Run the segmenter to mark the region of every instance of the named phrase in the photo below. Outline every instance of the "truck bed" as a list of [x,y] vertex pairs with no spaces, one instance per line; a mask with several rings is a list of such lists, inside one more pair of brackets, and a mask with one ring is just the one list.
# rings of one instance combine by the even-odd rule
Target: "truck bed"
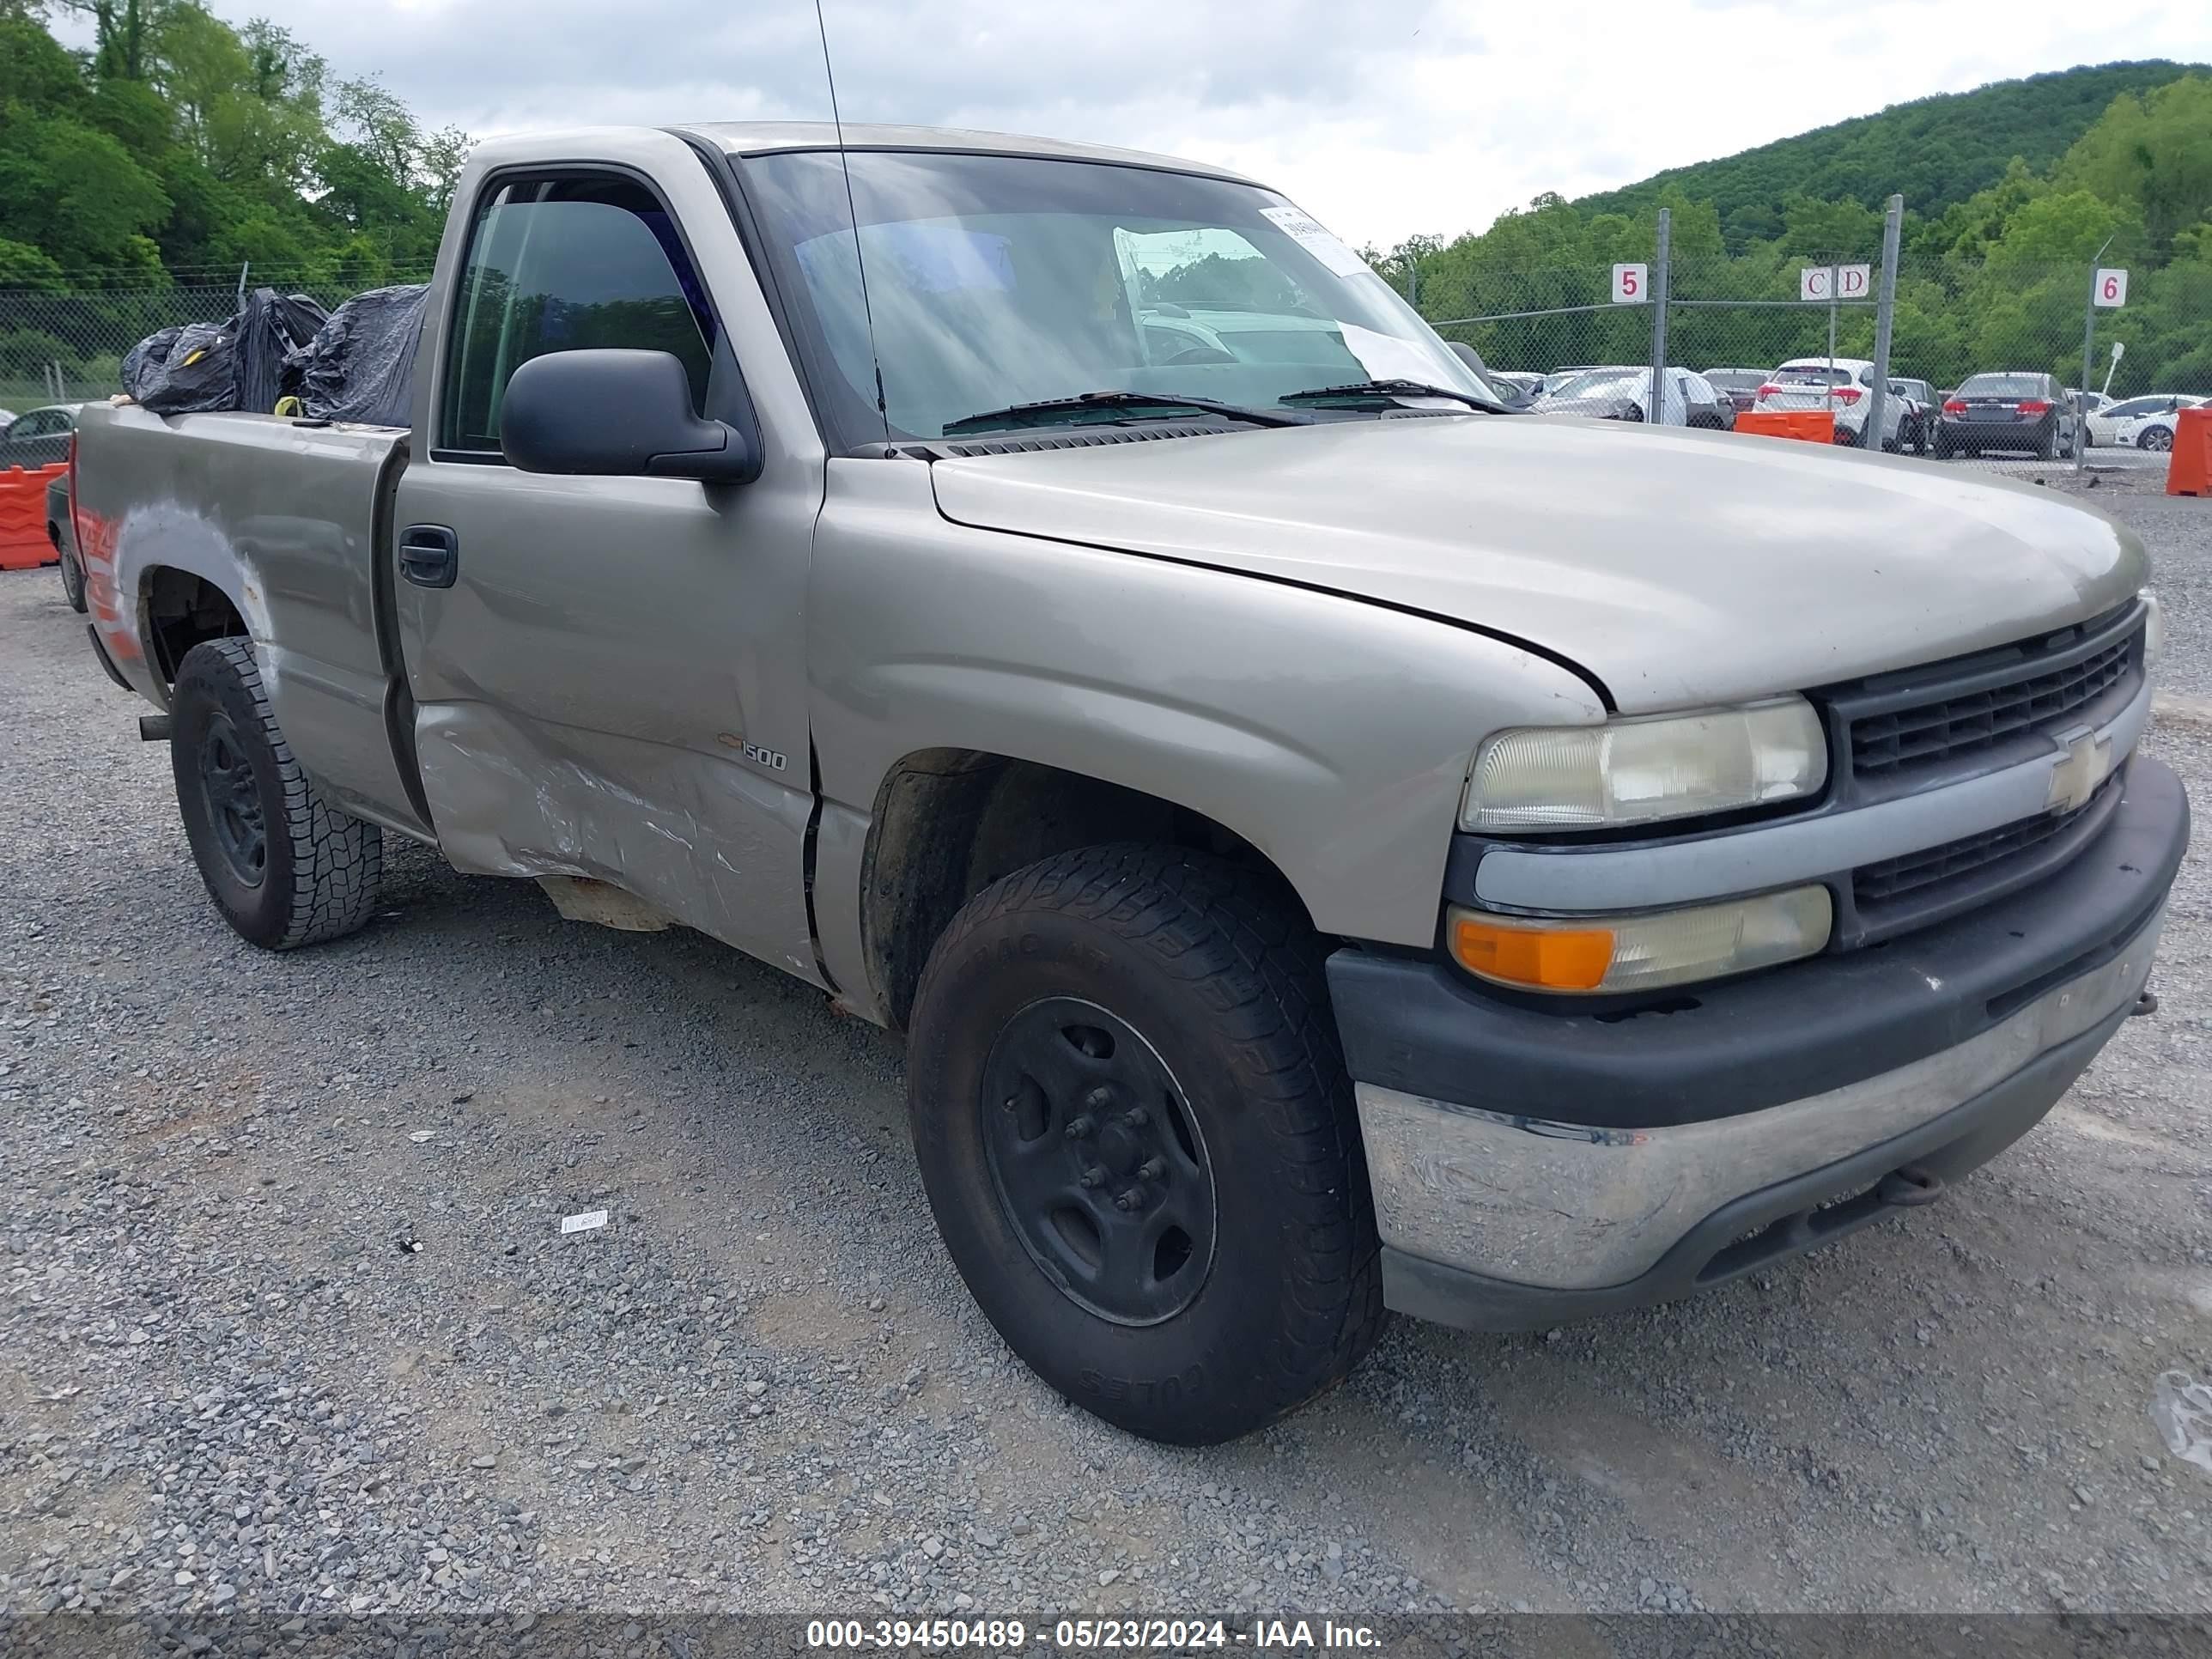
[[77,517],[94,630],[110,661],[134,689],[166,708],[168,685],[194,625],[179,626],[178,605],[210,604],[209,587],[235,613],[236,627],[253,640],[279,723],[288,732],[313,733],[316,781],[350,811],[413,834],[423,833],[396,761],[387,706],[404,690],[390,634],[389,488],[409,435],[399,428],[329,424],[244,412],[159,416],[132,406],[87,409],[77,432]]

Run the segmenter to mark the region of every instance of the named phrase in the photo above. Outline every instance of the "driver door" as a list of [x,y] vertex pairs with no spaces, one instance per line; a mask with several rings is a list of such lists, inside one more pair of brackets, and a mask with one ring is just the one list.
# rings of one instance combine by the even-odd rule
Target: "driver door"
[[483,183],[454,275],[435,392],[418,398],[417,448],[397,487],[395,587],[420,774],[441,848],[460,870],[502,875],[582,877],[615,884],[678,921],[818,983],[805,902],[803,850],[811,806],[807,721],[795,625],[819,483],[775,465],[744,487],[665,477],[556,476],[519,471],[501,453],[498,415],[507,380],[520,363],[547,352],[600,346],[667,351],[684,363],[701,414],[743,392],[726,331],[668,199],[634,172],[581,168],[491,176]]

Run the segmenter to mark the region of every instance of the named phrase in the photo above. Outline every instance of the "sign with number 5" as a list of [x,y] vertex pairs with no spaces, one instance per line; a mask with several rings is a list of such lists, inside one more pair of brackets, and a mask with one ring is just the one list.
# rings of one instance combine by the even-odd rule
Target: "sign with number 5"
[[1648,296],[1648,266],[1639,264],[1615,264],[1612,268],[1613,281],[1612,301],[1617,304],[1635,304],[1646,302]]
[[2098,307],[2118,307],[2125,304],[2129,271],[2123,268],[2101,268],[2096,270],[2094,294],[2094,301]]

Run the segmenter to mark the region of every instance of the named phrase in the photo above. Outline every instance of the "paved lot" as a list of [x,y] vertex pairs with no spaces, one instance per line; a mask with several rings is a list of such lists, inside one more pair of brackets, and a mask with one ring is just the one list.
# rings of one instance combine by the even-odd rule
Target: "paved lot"
[[[693,936],[627,936],[560,922],[532,887],[456,878],[417,849],[396,853],[386,914],[362,937],[280,959],[241,946],[205,905],[175,819],[165,750],[135,741],[136,705],[98,674],[51,571],[0,577],[0,1612],[53,1606],[1047,1611],[1425,1608],[2212,1609],[2212,1476],[2167,1456],[2145,1411],[2160,1370],[2212,1376],[2212,883],[2193,855],[2172,906],[2157,1019],[2132,1021],[2047,1125],[1940,1205],[1691,1304],[1540,1336],[1486,1339],[1401,1323],[1348,1387],[1263,1437],[1209,1453],[1170,1452],[1121,1437],[1061,1404],[1011,1358],[968,1301],[934,1238],[903,1133],[898,1050],[798,987]],[[2108,492],[2156,549],[2175,623],[2171,683],[2212,695],[2212,506]],[[2163,720],[2149,739],[2212,800],[2212,726]],[[563,1239],[558,1217],[599,1206],[612,1225]]]

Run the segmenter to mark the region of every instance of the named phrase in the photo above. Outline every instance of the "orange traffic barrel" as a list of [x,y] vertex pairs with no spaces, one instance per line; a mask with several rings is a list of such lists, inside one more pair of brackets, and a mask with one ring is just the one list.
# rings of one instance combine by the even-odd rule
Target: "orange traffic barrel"
[[2176,411],[2176,424],[2166,488],[2167,495],[2212,496],[2212,406],[2185,408]]
[[65,461],[29,470],[16,466],[0,472],[0,569],[21,569],[59,562],[59,554],[49,539],[46,529],[46,492],[52,477],[67,470]]
[[1832,444],[1835,436],[1833,414],[1826,410],[1807,410],[1748,411],[1737,415],[1733,429],[1738,433],[1796,439]]

